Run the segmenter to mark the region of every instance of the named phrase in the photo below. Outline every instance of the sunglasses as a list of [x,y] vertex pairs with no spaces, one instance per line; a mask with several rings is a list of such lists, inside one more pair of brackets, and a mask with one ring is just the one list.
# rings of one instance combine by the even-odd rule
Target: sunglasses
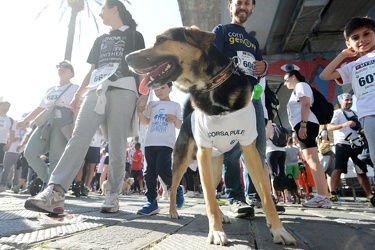
[[56,65],[56,68],[58,69],[62,68],[69,69],[72,67],[68,64],[60,64]]
[[293,75],[289,76],[288,78],[284,79],[284,82],[288,81]]

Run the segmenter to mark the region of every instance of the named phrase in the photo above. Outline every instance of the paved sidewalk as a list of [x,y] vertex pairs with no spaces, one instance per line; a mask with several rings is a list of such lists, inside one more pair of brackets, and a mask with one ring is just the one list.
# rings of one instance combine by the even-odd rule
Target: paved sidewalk
[[[0,194],[0,249],[75,249],[155,249],[159,250],[172,249],[305,249],[374,249],[375,237],[375,207],[366,205],[363,197],[361,202],[344,201],[339,203],[335,203],[333,209],[307,209],[300,205],[286,204],[286,212],[280,217],[285,227],[298,241],[298,246],[283,246],[272,243],[272,238],[265,221],[265,217],[261,209],[256,209],[256,217],[249,219],[231,219],[231,224],[225,224],[224,229],[229,237],[229,244],[225,247],[206,244],[206,238],[208,234],[208,222],[203,198],[186,198],[185,205],[179,212],[183,219],[174,220],[170,219],[168,213],[169,206],[168,202],[160,201],[161,213],[154,216],[148,216],[136,215],[136,211],[142,207],[145,202],[144,196],[135,194],[127,196],[120,196],[120,212],[115,214],[103,214],[98,211],[105,197],[91,192],[88,197],[77,198],[67,194],[65,210],[72,214],[80,214],[84,221],[76,223],[63,225],[59,224],[43,224],[37,219],[38,213],[25,210],[23,206],[25,201],[28,196],[15,194],[9,191]],[[229,207],[225,205],[220,207],[226,213]]]

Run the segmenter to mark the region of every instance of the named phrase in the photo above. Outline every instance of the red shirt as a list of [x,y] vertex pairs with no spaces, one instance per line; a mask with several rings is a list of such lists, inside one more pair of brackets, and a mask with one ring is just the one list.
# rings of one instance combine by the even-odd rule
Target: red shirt
[[142,168],[143,158],[142,151],[140,150],[135,150],[133,156],[132,165],[131,170],[141,170]]

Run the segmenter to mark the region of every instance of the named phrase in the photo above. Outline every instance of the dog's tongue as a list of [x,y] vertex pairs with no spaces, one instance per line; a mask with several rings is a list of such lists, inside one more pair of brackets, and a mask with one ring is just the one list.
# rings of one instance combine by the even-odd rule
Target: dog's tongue
[[139,92],[144,95],[146,95],[149,93],[149,89],[148,84],[156,79],[157,79],[161,80],[162,76],[171,66],[170,67],[170,62],[164,62],[152,70],[152,71],[147,74],[140,84],[139,88]]
[[141,82],[139,88],[139,92],[143,95],[145,95],[149,94],[149,87],[147,86],[150,80],[150,76],[147,75]]

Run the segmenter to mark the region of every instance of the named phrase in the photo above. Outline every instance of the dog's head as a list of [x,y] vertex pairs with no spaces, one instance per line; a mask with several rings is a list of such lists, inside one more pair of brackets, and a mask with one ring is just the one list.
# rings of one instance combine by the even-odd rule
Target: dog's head
[[134,178],[131,177],[126,180],[126,181],[129,185],[133,185],[134,183]]
[[162,85],[171,81],[176,81],[176,87],[185,92],[189,92],[192,87],[198,89],[204,87],[204,82],[211,77],[201,73],[208,67],[201,65],[202,57],[207,51],[215,37],[214,33],[203,31],[194,26],[189,27],[181,27],[169,29],[156,37],[156,41],[151,47],[133,52],[126,56],[126,60],[131,70],[138,74],[145,76],[140,86],[140,91],[148,92],[148,88],[157,88]]

